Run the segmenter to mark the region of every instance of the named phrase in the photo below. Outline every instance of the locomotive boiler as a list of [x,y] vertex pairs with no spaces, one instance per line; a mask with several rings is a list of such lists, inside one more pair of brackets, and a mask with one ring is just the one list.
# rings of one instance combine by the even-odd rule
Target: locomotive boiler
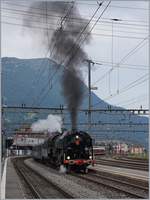
[[62,165],[66,167],[68,173],[71,170],[77,171],[81,171],[82,169],[86,174],[88,170],[87,167],[89,165],[94,164],[93,152],[92,139],[88,133],[81,131],[65,131],[62,135],[58,132],[52,133],[49,137],[43,144],[33,147],[32,155],[34,159],[49,163],[56,166],[56,167],[60,167]]

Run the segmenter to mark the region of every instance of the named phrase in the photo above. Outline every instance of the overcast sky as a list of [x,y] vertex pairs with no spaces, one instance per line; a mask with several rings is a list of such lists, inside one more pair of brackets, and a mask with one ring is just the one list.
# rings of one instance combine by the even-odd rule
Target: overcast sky
[[[139,108],[141,104],[144,108],[148,108],[148,50],[149,46],[147,37],[148,37],[149,22],[148,24],[149,7],[147,1],[111,1],[111,3],[95,27],[92,32],[92,38],[89,44],[84,47],[90,59],[96,62],[103,64],[101,65],[94,64],[92,72],[92,85],[98,87],[98,90],[94,91],[99,97],[114,105],[124,106],[126,108]],[[24,58],[39,58],[46,56],[47,50],[42,46],[34,33],[33,33],[31,28],[23,27],[22,24],[22,17],[28,9],[31,1],[13,1],[2,1],[2,12],[1,16],[2,24],[2,56]],[[98,7],[97,1],[77,1],[77,5],[80,13],[84,18],[90,19],[90,18]],[[108,1],[105,1],[95,17],[95,21],[98,18],[108,3]],[[84,74],[85,81],[87,84],[87,72],[85,69]],[[114,22],[112,27],[112,19],[122,20],[118,22]],[[113,65],[113,69],[109,74],[109,72]],[[34,31],[39,31],[38,29],[34,29]],[[90,24],[92,26],[94,22]]]

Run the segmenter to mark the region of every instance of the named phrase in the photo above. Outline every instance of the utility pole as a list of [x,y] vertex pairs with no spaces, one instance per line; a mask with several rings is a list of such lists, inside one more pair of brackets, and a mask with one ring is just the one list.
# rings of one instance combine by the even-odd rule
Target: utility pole
[[95,63],[91,60],[85,60],[88,64],[88,87],[89,93],[88,91],[89,96],[88,100],[89,98],[88,105],[88,131],[90,134],[91,128],[91,64],[95,65],[93,64]]

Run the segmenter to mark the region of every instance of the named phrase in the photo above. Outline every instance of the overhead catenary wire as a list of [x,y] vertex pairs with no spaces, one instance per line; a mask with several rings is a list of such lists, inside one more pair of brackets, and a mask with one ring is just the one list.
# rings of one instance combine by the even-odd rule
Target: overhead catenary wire
[[[143,69],[149,69],[149,66],[147,65],[135,64],[127,63],[123,63],[121,64],[120,62],[120,66],[124,66],[128,67],[126,66],[131,67],[129,66]],[[109,65],[108,66],[112,64],[110,63],[112,62],[103,60],[99,59],[101,60],[92,59],[95,64],[100,65],[101,65],[102,68],[104,64],[105,65]],[[117,65],[119,63],[115,62],[114,61],[114,65]]]
[[[60,27],[63,27],[65,22],[66,22],[66,19],[70,16],[71,12],[71,10],[72,10],[74,6],[74,2],[73,2],[71,7],[67,10],[67,14],[66,12],[65,15],[61,18],[60,23]],[[56,46],[55,45],[54,43],[53,47],[50,57],[51,57]],[[55,30],[56,30],[56,29],[55,28]]]
[[[46,18],[46,14],[45,13],[33,12],[23,10],[6,8],[2,8],[3,11],[4,9],[3,14],[5,10],[5,12],[11,12],[13,14],[19,14],[23,16],[32,16]],[[121,22],[114,21],[116,22],[113,23],[120,25],[124,25],[137,26],[146,28],[147,27],[148,29],[148,22],[147,24],[141,23],[140,24],[136,23],[125,23],[123,19],[121,19]],[[51,17],[58,19],[56,18],[61,18],[61,15],[49,14],[47,14],[47,19],[48,17],[53,18]],[[104,18],[108,20],[106,20],[105,21],[103,17],[102,23],[106,23],[111,25],[111,21],[108,21],[112,19],[109,18]],[[70,21],[71,19],[75,21],[74,22],[78,23],[82,23],[80,22],[80,18],[72,17],[71,16]],[[93,24],[96,20],[94,17],[92,20]],[[86,18],[87,20],[91,20],[89,19],[93,16],[88,17],[90,18]],[[96,24],[99,25],[99,24],[100,23]],[[85,17],[84,15],[83,17]]]
[[[60,22],[60,26],[62,26],[62,23],[65,22],[67,16],[68,17],[69,16],[74,5],[74,2],[71,7],[68,9],[66,14],[61,18]],[[55,71],[52,75],[52,76],[49,77],[49,83],[51,80],[51,84],[52,82],[53,77],[57,72],[58,68],[57,67]],[[51,52],[50,53],[50,57],[51,57],[53,52],[55,48],[55,44],[54,44]],[[46,82],[46,86],[42,88],[40,95],[42,94],[44,90],[47,85],[47,84]],[[33,101],[32,106],[35,102],[35,99],[34,102]],[[49,88],[49,89],[53,89],[51,88],[53,87]]]
[[[59,67],[57,67],[56,71],[54,73],[51,78],[51,81],[53,79],[59,69]],[[46,84],[41,91],[40,95],[42,95],[42,94],[45,90],[44,89],[46,88],[47,84],[46,82]],[[65,60],[65,58],[59,65],[59,66],[62,65]],[[88,23],[82,31],[84,31],[88,25],[89,23],[88,21]],[[49,90],[46,94],[45,92],[44,99],[47,94],[48,94]],[[78,37],[79,39],[82,34],[81,32],[80,35],[80,36]],[[40,104],[42,101],[39,102],[39,103]],[[96,13],[95,11],[94,16]],[[69,49],[72,50],[72,49],[73,48]],[[71,51],[67,52],[70,53],[70,52]],[[97,9],[97,11],[98,11],[98,10]],[[64,66],[64,68],[65,68],[65,67]],[[68,70],[69,70],[69,69],[68,68]]]
[[[43,58],[41,62],[39,70],[37,71],[37,75],[34,80],[33,83],[33,85],[37,85],[39,82],[42,76],[42,75],[46,69],[46,67],[42,67],[44,68],[40,67],[44,64],[44,58]],[[50,58],[54,50],[54,46],[51,50],[51,45],[49,45],[49,47],[44,57],[46,58],[47,58],[50,56]],[[47,33],[47,39],[49,42],[48,33],[48,28],[46,29]],[[27,96],[30,95],[30,94],[32,90],[32,86],[31,89],[28,93]],[[32,105],[35,103],[36,98],[34,98]],[[62,20],[63,20],[63,16],[60,21],[60,25]],[[50,83],[50,76],[49,78],[49,85]],[[48,63],[49,63],[49,59],[48,59]],[[39,77],[38,79],[36,78]],[[50,54],[49,53],[50,50]],[[65,10],[64,11],[65,13]],[[47,20],[46,21],[47,23]]]
[[[144,37],[144,41],[143,39],[140,43],[137,44],[139,45],[137,45],[126,55],[121,59],[120,63],[118,63],[118,65],[122,62],[123,62],[134,53],[142,47],[143,47],[143,45],[140,47],[141,44],[147,39],[149,38],[147,36],[145,39]],[[104,74],[104,76],[103,76],[99,79],[96,81],[96,83],[102,80],[103,78],[104,80],[104,77],[110,74],[109,73],[110,70]],[[112,98],[112,97],[117,95],[118,94],[119,94],[118,90],[117,93],[115,95],[111,95],[108,97]],[[105,99],[106,100],[109,98]]]
[[[144,31],[148,31],[148,29],[146,28],[135,27],[129,24],[125,27],[124,26],[125,25],[121,24],[117,26],[119,26],[119,29],[124,29],[124,27],[126,31],[127,27],[128,29],[132,30],[132,29],[141,31],[144,30]],[[30,26],[22,24],[18,24],[19,27],[19,25],[24,26],[30,28],[34,28],[41,29],[41,30],[45,28],[45,26],[40,27],[42,26]],[[98,25],[102,27],[102,26],[106,26],[109,27],[110,25],[111,24],[106,24],[108,23],[102,21],[101,24],[96,24]],[[9,18],[14,19],[12,18],[19,20],[20,18],[12,16],[11,17],[7,16]],[[34,22],[38,22],[43,24],[44,25],[45,25],[44,22],[40,22],[39,20],[37,21],[38,20],[34,20]],[[49,25],[58,25],[55,23],[49,23]],[[54,30],[54,26],[53,28],[49,28],[49,30]],[[16,23],[11,22],[7,22],[10,23],[14,24]],[[6,21],[3,21],[4,24]],[[17,23],[15,24],[17,25]],[[98,28],[97,30],[99,30]],[[121,30],[120,32],[122,32]]]
[[[66,17],[67,16],[68,16],[70,12],[73,7],[74,3],[67,11],[67,15],[66,13],[65,15],[61,17],[59,24],[59,26],[62,26],[62,23],[65,21]],[[55,48],[55,43],[51,49],[50,47],[51,50],[49,58],[50,57],[51,57],[53,53]],[[49,31],[49,29],[46,30]],[[65,14],[65,9],[64,12]],[[56,30],[55,28],[54,30]],[[58,19],[58,21],[59,21],[59,20]],[[50,41],[49,42],[50,44]]]
[[[134,81],[133,81],[124,87],[120,89],[120,93],[119,94],[122,94],[123,93],[133,88],[133,87],[137,87],[136,86],[145,82],[149,80],[148,79],[149,74],[148,73],[144,75]],[[110,99],[118,95],[118,94],[119,93],[113,93],[110,97],[110,95],[107,97],[103,99],[105,101]],[[91,107],[93,107],[99,104],[100,102],[96,103]]]
[[[101,81],[103,81],[104,78],[108,75],[109,75],[110,70],[109,70],[103,74],[100,78],[97,79],[92,85],[94,86],[95,84],[97,84],[97,83],[101,83]],[[88,97],[88,94],[87,93],[86,94],[84,94],[84,97]],[[103,65],[101,63],[96,63],[94,62],[94,64],[99,64],[99,65]],[[127,69],[132,69],[132,68],[127,68]],[[133,69],[136,69],[137,70],[136,68],[133,68]],[[143,69],[141,69],[142,71]],[[111,67],[111,65],[110,66]],[[125,67],[126,68],[126,67]],[[121,68],[122,69],[122,68]],[[123,68],[124,69],[124,68]],[[118,92],[117,93],[118,93]]]
[[[90,32],[91,34],[92,30],[93,30],[100,19],[109,6],[111,2],[110,0],[109,2],[105,8],[95,22],[92,26],[89,32],[85,34],[85,36],[82,41],[81,39],[79,42],[79,46],[76,48],[74,53],[73,56],[75,56],[78,50],[82,44],[86,39],[88,36]],[[99,3],[99,8],[100,8],[104,1],[100,4]],[[92,20],[92,18],[89,20],[89,24]],[[91,17],[93,17],[96,13],[93,13],[95,14]],[[83,32],[80,33],[83,34]],[[72,57],[71,58],[72,60]]]
[[122,105],[123,104],[124,106],[124,103],[128,103],[139,99],[139,98],[144,97],[144,98],[148,95],[145,93],[143,94],[141,94],[136,97],[126,100],[117,102],[116,105]]
[[[133,27],[133,26],[129,24],[128,24],[125,28],[123,24],[119,24],[121,25],[118,25],[119,29],[123,29],[128,30],[126,29],[132,30],[132,29],[136,30],[141,31],[143,30],[148,32],[148,29],[147,28]],[[33,22],[38,22],[38,24],[42,23],[44,26],[30,26],[22,24],[16,23],[16,25],[24,26],[28,28],[33,28],[42,29],[40,30],[45,29],[45,24],[44,22],[40,22],[39,20],[33,20]],[[101,30],[101,29],[103,25],[104,26],[105,26],[109,27],[110,25],[111,24],[106,24],[108,23],[102,21],[101,24],[96,24],[100,26],[101,26],[101,28],[99,29],[97,28],[96,30]],[[1,15],[4,17],[10,18],[13,19],[19,20],[22,19],[17,17],[11,16]],[[54,29],[56,28],[52,27],[52,25],[57,25],[57,23],[48,23],[52,28],[49,28],[49,30],[56,30]],[[11,25],[11,22],[13,26],[13,23],[15,26],[15,23],[13,22],[8,21],[10,22],[3,21],[3,23],[10,23]],[[120,32],[132,33],[131,31],[129,31],[131,32],[127,31],[121,30],[123,31],[117,31]],[[137,33],[137,32],[138,31],[134,32],[133,33]],[[107,29],[103,29],[103,30],[107,30],[108,31]],[[144,34],[146,33],[141,33]]]
[[[12,9],[12,6],[15,6],[23,8],[28,8],[30,7],[26,4],[27,5],[21,4],[19,4],[7,2],[3,1],[2,4],[2,6],[5,5],[11,6]],[[37,7],[36,7],[32,5],[32,9],[37,10],[41,10],[41,11],[44,9]],[[110,5],[110,7],[122,8],[126,8],[121,6]],[[57,11],[53,9],[53,10],[48,9],[48,11],[53,12]],[[72,2],[63,2],[66,3],[70,3],[71,5]],[[78,3],[80,2],[76,1],[76,4],[80,4]],[[93,5],[97,6],[97,3],[93,4]],[[135,22],[138,20],[129,20],[131,21],[135,21]],[[146,22],[142,20],[141,22],[143,23]],[[88,5],[87,1],[85,4]],[[143,9],[141,8],[136,8],[137,9]],[[104,19],[109,19],[107,18],[101,18]],[[145,8],[146,9],[143,8],[145,10],[149,10]],[[83,17],[88,17],[84,15]],[[126,19],[125,21],[130,21]],[[135,9],[135,8],[131,8],[131,9]],[[75,2],[74,0],[73,3],[74,2]]]
[[[120,90],[120,93],[122,93],[134,87],[147,81],[148,81],[148,77],[146,78],[143,80],[142,80],[139,82],[135,84],[130,86],[129,88],[129,85],[126,89],[126,87]],[[118,95],[118,93],[114,93],[110,98],[110,96],[104,99],[105,101],[105,99],[109,99],[113,97],[114,96]]]
[[[133,25],[135,25],[138,26],[138,24],[122,24],[122,25],[128,25],[129,26],[130,25],[130,30],[133,27]],[[78,21],[79,20],[79,18],[72,18],[73,20],[75,20],[75,19],[77,20],[76,22],[78,23],[80,23],[80,21]],[[109,23],[110,24],[110,22],[109,21],[104,21],[105,22],[101,21],[101,23]],[[22,12],[20,13],[23,16],[23,15],[29,15],[29,14],[24,14]],[[16,12],[13,12],[12,14],[19,14],[18,12],[17,13]],[[33,13],[31,15],[32,18],[34,16]],[[101,25],[97,23],[97,25]],[[137,29],[137,28],[134,28],[134,29]],[[42,16],[43,19],[43,16]],[[59,16],[60,19],[60,16]],[[94,19],[92,20],[93,21]],[[123,19],[122,20],[123,21]],[[6,12],[6,11],[5,11]],[[8,11],[7,12],[8,12]],[[56,17],[56,16],[55,16]],[[58,16],[57,16],[58,17]],[[75,22],[75,21],[74,21]],[[143,24],[143,23],[142,23]],[[120,25],[121,25],[121,24]],[[140,25],[140,24],[139,25]]]
[[[82,41],[80,39],[82,35],[92,20],[100,8],[103,2],[100,4],[99,4],[98,8],[97,8],[91,18],[86,25],[82,30],[78,36],[76,40],[77,43],[78,41],[78,43]],[[71,54],[69,53],[73,50],[74,46],[74,45],[69,49],[68,53]],[[52,78],[53,79],[57,72],[59,68],[58,68],[54,74]],[[58,65],[62,65],[65,61],[66,57],[65,59]],[[45,97],[48,93],[48,92],[43,96]],[[68,67],[67,70],[69,70]],[[85,38],[84,39],[85,41]],[[64,67],[65,69],[65,66]],[[40,102],[41,104],[41,101]]]
[[[135,103],[139,103],[140,106],[145,105],[143,104],[144,102],[148,102],[148,98],[147,99],[143,98],[139,100],[134,101],[134,102],[128,104],[123,105],[123,107],[131,106],[131,105],[134,105]],[[141,103],[142,102],[142,103]],[[142,104],[142,105],[141,104]]]
[[135,100],[134,101],[130,101],[130,103],[124,104],[123,103],[122,107],[129,106],[130,106],[138,102],[138,104],[139,102],[141,107],[142,106],[140,102],[142,101],[143,103],[143,101],[147,101],[148,103],[148,97],[147,99],[148,95],[143,95],[145,96],[141,96],[141,98],[139,97]]
[[[98,18],[94,25],[92,27],[89,32],[93,32],[92,31],[96,24],[102,16],[110,4],[111,2],[110,0],[109,2]],[[83,43],[88,35],[86,35],[82,41],[81,40],[78,42],[82,43],[81,42]],[[95,16],[96,12],[95,12],[90,20],[86,26],[88,26],[88,25],[94,16]],[[81,33],[80,33],[79,38],[80,40],[80,37],[83,33],[86,28],[85,27]],[[78,48],[79,48],[81,44],[79,44],[79,46],[76,50],[75,48],[75,53],[74,56],[78,50]],[[99,7],[97,8],[100,8],[102,4],[103,3],[99,4]],[[63,62],[64,63],[65,60],[61,62],[61,66]],[[72,50],[74,47],[71,48],[71,49]],[[66,68],[65,65],[64,68]],[[68,67],[67,70],[69,70]],[[98,12],[98,9],[97,10]]]
[[[128,9],[135,10],[146,11],[147,9],[147,11],[150,9],[146,8],[140,8],[136,7],[122,6],[114,5],[110,5],[110,7],[114,8],[118,8],[121,9],[119,8]],[[28,8],[27,3],[26,5],[19,2],[19,4],[12,3],[3,1],[2,4],[2,5],[6,4],[4,5],[10,5],[10,6],[14,5],[17,6],[24,7]],[[82,2],[76,1],[76,4],[81,5],[86,5],[97,6],[97,4],[95,3],[90,4],[86,2],[87,3],[83,3],[83,0]],[[35,7],[33,8],[36,10],[41,10],[41,8]],[[72,3],[70,2],[64,2],[67,4],[68,3]],[[51,10],[49,9],[48,11],[53,11]],[[56,10],[52,10],[54,11]]]
[[[120,66],[119,68],[120,63],[126,62],[125,61],[126,59],[135,53],[138,49],[143,47],[143,45],[144,47],[146,43],[145,43],[141,46],[140,46],[144,41],[148,39],[148,37],[145,38],[134,48],[126,55],[123,57],[117,65],[118,69],[118,74],[119,74],[119,70]],[[110,74],[112,71],[113,70],[114,70],[113,64],[112,63],[112,68],[110,70],[108,76],[109,74],[109,92],[111,97],[112,95],[111,94],[110,87],[111,83],[110,85]],[[118,86],[117,92],[118,94],[119,92],[119,88]],[[119,86],[119,75],[118,76],[118,84]],[[112,55],[113,58],[113,53]],[[112,51],[113,52],[113,48]]]
[[[115,32],[126,33],[130,34],[134,34],[138,35],[142,34],[145,35],[143,34],[148,34],[148,29],[147,32],[140,32],[141,29],[137,29],[139,30],[139,32],[135,31],[129,31],[119,30],[115,30]],[[35,20],[31,20],[34,22],[38,22],[38,24],[41,24],[45,26],[43,27],[42,27],[37,26],[39,27],[34,26],[36,27],[32,26],[25,26],[27,27],[43,29],[45,28],[46,24],[43,20],[42,22],[38,20],[33,19]],[[48,30],[56,30],[57,23],[48,23],[47,21],[47,25],[50,25],[51,28],[48,28]],[[4,17],[7,18],[19,20],[21,20],[20,18],[12,16],[4,15],[2,13],[1,17],[4,18]],[[102,30],[100,31],[105,31],[107,32],[112,30],[110,29],[96,28],[95,30],[97,31]],[[13,22],[9,22],[13,24],[13,23],[16,24]],[[23,24],[18,24],[18,26],[21,25]],[[7,21],[3,21],[4,23]],[[103,26],[105,26],[104,24]]]
[[[147,67],[139,67],[135,65],[134,66],[130,65],[132,66],[128,65],[127,66],[125,65],[121,66],[120,65],[119,69],[126,69],[135,70],[146,71],[150,69]],[[95,65],[101,65],[101,67],[112,67],[112,65],[110,64],[105,64],[107,63],[103,64],[105,63],[102,64],[98,62],[94,62]],[[117,62],[114,67],[115,68],[117,68],[118,70]]]
[[[97,83],[99,82],[99,84],[102,80],[103,82],[103,80],[109,73],[109,71],[108,71],[105,73],[98,79],[92,84],[93,86]],[[87,91],[84,95],[84,99],[86,97],[88,97],[88,93]],[[98,64],[102,66],[102,64],[100,63],[95,63],[94,61],[94,64]],[[112,95],[109,96],[112,97]],[[117,93],[118,95],[118,90]],[[110,66],[111,68],[111,65]]]
[[[135,52],[141,48],[146,45],[147,41],[145,40],[148,40],[148,36],[146,37],[139,43],[126,55],[120,60],[119,64],[124,62],[127,58],[134,54]],[[140,48],[140,45],[144,42],[146,41],[146,43],[144,43]]]
[[[5,24],[12,25],[24,27],[36,29],[38,29],[43,30],[41,29],[45,30],[43,29],[47,30],[48,29],[40,27],[34,26],[28,26],[20,24],[7,22],[5,21],[0,22],[3,24]],[[139,40],[140,39],[144,39],[144,37],[137,37],[133,36],[132,38],[132,36],[120,35],[113,35],[113,37],[124,38],[130,39],[134,39]],[[112,35],[108,34],[110,35],[106,34],[92,33],[92,35],[98,36],[102,37],[100,36],[107,37],[112,37]],[[49,27],[49,30],[54,31],[57,29],[50,29]]]
[[[145,41],[145,38],[144,39]],[[139,45],[138,44],[138,46],[139,46]]]
[[[120,9],[121,8],[125,9],[124,8],[129,9],[133,10],[131,9],[136,10],[140,10],[144,11],[147,10],[147,11],[150,9],[146,8],[140,8],[136,7],[122,6],[114,5],[110,5],[110,7],[119,8]],[[92,3],[89,3],[89,0],[87,4],[87,1],[86,3],[82,1],[83,2],[80,1],[76,1],[79,3],[77,4],[90,5],[96,5],[96,3],[93,3],[93,0]]]
[[[145,43],[141,46],[139,46],[149,38],[147,37],[146,37],[141,41],[139,42],[141,43],[139,43],[132,49],[121,59],[119,63],[116,64],[116,68],[118,68],[121,63],[124,62],[125,62],[125,60],[135,53],[147,43]],[[112,69],[111,69],[108,71],[93,84],[95,84],[102,80],[108,75],[109,75],[109,74]],[[112,96],[111,94],[110,97]]]

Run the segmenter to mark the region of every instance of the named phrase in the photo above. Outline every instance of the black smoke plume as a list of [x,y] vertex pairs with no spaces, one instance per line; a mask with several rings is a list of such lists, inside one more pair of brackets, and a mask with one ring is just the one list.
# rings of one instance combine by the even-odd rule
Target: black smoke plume
[[[44,38],[51,38],[47,42],[43,42],[46,47],[51,49],[51,57],[62,65],[59,66],[64,66],[63,76],[62,78],[63,92],[66,99],[69,110],[71,115],[72,129],[76,129],[77,111],[81,103],[83,95],[83,86],[81,69],[82,63],[88,57],[82,48],[84,43],[88,43],[90,41],[90,37],[88,21],[82,18],[79,13],[76,6],[76,2],[69,2],[55,1],[57,2],[45,1],[46,2],[40,1],[42,2],[34,2],[31,6],[28,12],[33,14],[32,15],[24,19],[24,23],[29,26],[40,26],[44,27],[44,31],[38,32],[42,42]],[[57,21],[57,27],[54,25]]]

